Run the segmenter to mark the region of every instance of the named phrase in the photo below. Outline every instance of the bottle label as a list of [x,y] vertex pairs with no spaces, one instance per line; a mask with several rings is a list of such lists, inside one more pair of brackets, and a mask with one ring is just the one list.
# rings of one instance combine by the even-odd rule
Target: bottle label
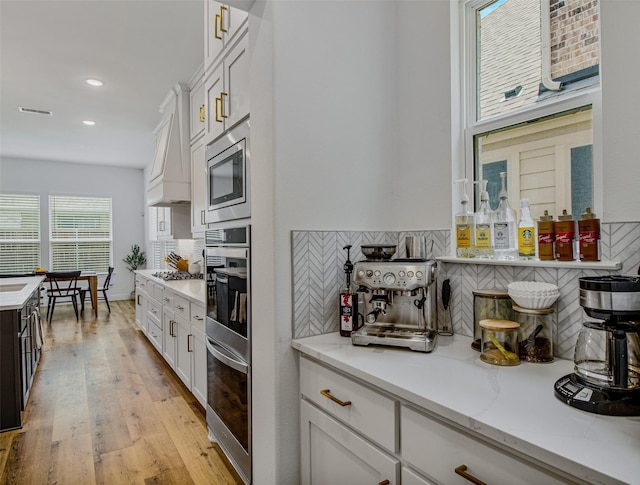
[[495,222],[494,225],[494,249],[510,249],[511,247],[509,233],[509,226],[507,222]]
[[595,244],[599,238],[599,233],[596,231],[588,231],[586,232],[580,232],[579,234],[579,238],[580,244]]
[[481,248],[491,248],[490,231],[490,225],[485,223],[481,224],[476,224],[476,247]]
[[341,330],[349,331],[353,330],[353,316],[354,312],[353,303],[353,295],[347,294],[342,294],[340,298],[341,298],[340,310],[341,314]]
[[457,242],[457,248],[471,248],[471,237],[470,226],[467,224],[456,224]]
[[538,243],[541,244],[552,244],[555,240],[555,234],[553,233],[541,233],[543,234],[538,234]]
[[518,242],[519,246],[519,252],[521,255],[528,256],[535,254],[534,229],[533,227],[522,227],[524,228],[519,228],[518,233],[519,238]]
[[572,232],[560,232],[556,233],[556,239],[557,243],[562,244],[571,244],[573,239],[574,239],[574,233]]

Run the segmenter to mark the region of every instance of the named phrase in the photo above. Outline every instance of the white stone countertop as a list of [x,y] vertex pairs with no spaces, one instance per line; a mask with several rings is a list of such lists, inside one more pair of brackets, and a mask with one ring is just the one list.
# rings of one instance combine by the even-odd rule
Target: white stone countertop
[[179,294],[192,302],[203,305],[206,305],[206,284],[204,279],[171,280],[165,281],[163,279],[152,276],[153,274],[164,270],[147,270],[136,270],[135,273],[150,279]]
[[9,310],[21,309],[33,292],[39,288],[46,276],[43,275],[39,276],[22,277],[8,278],[0,278],[0,311]]
[[479,353],[470,348],[471,338],[456,335],[452,337],[438,336],[437,348],[429,354],[389,347],[353,346],[350,340],[334,333],[294,340],[291,346],[307,355],[398,396],[409,403],[437,414],[472,432],[478,433],[515,451],[564,471],[587,482],[598,484],[640,484],[640,417],[613,417],[588,413],[568,406],[554,396],[554,384],[557,379],[573,371],[573,361],[559,360],[545,364],[523,363],[513,367],[503,367],[486,364],[479,359]]

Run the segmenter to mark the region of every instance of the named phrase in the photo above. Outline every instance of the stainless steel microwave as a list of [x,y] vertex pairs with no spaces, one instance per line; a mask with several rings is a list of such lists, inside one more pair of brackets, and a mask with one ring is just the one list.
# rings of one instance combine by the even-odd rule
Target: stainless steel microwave
[[247,118],[209,146],[206,151],[207,175],[207,210],[205,216],[206,223],[211,223],[251,217],[251,200],[250,189],[251,182],[250,167],[250,124]]

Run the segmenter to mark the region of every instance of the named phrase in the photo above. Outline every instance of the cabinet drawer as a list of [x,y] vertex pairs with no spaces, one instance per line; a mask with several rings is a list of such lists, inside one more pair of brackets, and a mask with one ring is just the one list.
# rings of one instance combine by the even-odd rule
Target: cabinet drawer
[[191,317],[190,320],[192,327],[196,328],[204,333],[206,331],[205,326],[205,312],[204,307],[198,304],[192,302],[190,305],[190,313]]
[[165,307],[173,309],[174,305],[175,294],[171,291],[165,288],[164,287],[161,302]]
[[[303,357],[300,362],[300,386],[301,394],[361,433],[392,452],[397,451],[397,444],[395,422],[395,401],[349,379]],[[332,400],[329,396],[350,404],[344,406]],[[328,395],[320,393],[324,390]]]
[[162,305],[158,302],[152,299],[148,299],[147,304],[147,308],[149,316],[155,318],[159,321],[161,320],[162,316]]
[[158,352],[162,353],[162,340],[163,334],[161,321],[150,315],[149,314],[148,323],[147,336]]
[[173,300],[173,306],[174,312],[177,317],[181,317],[186,322],[188,322],[190,318],[190,301],[180,295],[175,294]]
[[163,291],[163,287],[161,284],[151,281],[147,280],[146,290],[148,295],[152,298],[158,301],[162,302]]
[[135,286],[139,288],[146,291],[147,283],[147,279],[139,275],[135,275]]
[[488,484],[508,483],[512,485],[524,485],[538,483],[547,485],[569,483],[559,477],[492,446],[467,433],[458,430],[442,422],[403,406],[401,410],[401,447],[403,459],[410,463],[417,469],[438,482],[456,485],[468,485],[470,481],[454,472],[456,468],[466,464],[467,473]]

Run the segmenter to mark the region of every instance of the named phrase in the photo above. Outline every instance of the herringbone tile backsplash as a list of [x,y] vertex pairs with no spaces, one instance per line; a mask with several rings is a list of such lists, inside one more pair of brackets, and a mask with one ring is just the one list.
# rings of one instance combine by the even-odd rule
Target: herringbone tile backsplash
[[[440,325],[448,325],[450,318],[455,333],[473,337],[473,289],[506,288],[511,281],[542,281],[556,284],[560,289],[560,297],[555,306],[554,321],[556,340],[553,351],[556,357],[573,359],[573,350],[582,322],[588,320],[578,301],[578,277],[611,274],[635,274],[640,266],[640,222],[627,223],[602,223],[602,259],[622,262],[622,270],[618,271],[558,268],[439,263],[437,275],[438,281],[438,321]],[[407,236],[424,236],[427,242],[427,250],[431,249],[429,256],[437,257],[451,254],[451,239],[449,230],[426,231],[409,232],[346,232],[292,231],[293,311],[293,339],[339,331],[338,292],[345,282],[343,268],[346,257],[345,245],[352,244],[351,257],[352,263],[364,259],[360,250],[362,244],[389,243],[398,245],[397,258],[406,257],[404,241]],[[452,291],[450,310],[445,312],[440,301],[442,282],[449,278]]]

